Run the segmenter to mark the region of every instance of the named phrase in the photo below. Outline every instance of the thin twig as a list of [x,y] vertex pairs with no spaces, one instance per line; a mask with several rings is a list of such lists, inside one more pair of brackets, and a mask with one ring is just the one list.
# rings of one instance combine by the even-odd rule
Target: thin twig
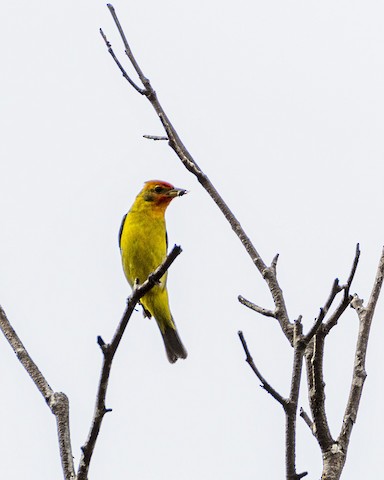
[[129,45],[126,38],[125,34],[117,16],[114,7],[110,4],[106,4],[109,10],[118,29],[120,35],[123,41],[125,48],[125,52],[132,64],[141,81],[145,88],[148,80],[144,75],[141,69],[135,59],[132,53]]
[[238,331],[238,335],[242,344],[244,351],[246,355],[246,361],[249,365],[261,383],[262,388],[268,392],[276,401],[282,405],[285,410],[286,408],[287,400],[278,393],[269,383],[262,375],[256,366],[250,353],[245,339],[242,331]]
[[355,255],[351,270],[346,284],[340,287],[344,291],[344,295],[339,305],[334,312],[325,323],[323,328],[324,334],[327,335],[330,331],[337,323],[339,319],[349,305],[352,299],[350,292],[351,285],[355,275],[359,260],[360,256],[360,251],[359,244],[357,244],[356,247]]
[[268,309],[261,307],[251,302],[240,295],[238,297],[239,302],[244,305],[256,312],[259,313],[264,316],[276,318],[276,313]]
[[163,263],[154,271],[142,285],[135,285],[133,289],[132,294],[128,297],[126,310],[117,328],[110,344],[106,344],[99,336],[97,341],[103,353],[103,362],[92,423],[87,440],[82,448],[82,454],[79,465],[77,480],[86,480],[88,476],[88,472],[91,459],[104,415],[112,410],[106,408],[105,402],[111,368],[113,359],[129,320],[135,308],[141,297],[145,295],[162,277],[182,250],[180,246],[174,246],[174,247]]
[[307,346],[313,337],[318,331],[334,300],[336,296],[342,289],[339,285],[339,280],[336,278],[333,283],[331,291],[329,296],[324,306],[320,310],[319,315],[315,321],[314,324],[308,333],[304,338],[304,342],[305,342]]
[[145,94],[145,90],[140,88],[131,78],[127,73],[122,65],[116,56],[112,48],[110,43],[107,39],[102,29],[100,27],[100,33],[106,44],[108,51],[117,65],[121,72],[123,76],[137,92],[143,95]]
[[2,307],[0,305],[0,328],[14,351],[17,357],[44,398],[49,407],[56,418],[60,455],[65,480],[70,480],[75,478],[75,474],[70,437],[69,420],[69,404],[67,396],[63,393],[59,392],[54,392],[40,370],[32,359],[28,352],[10,323]]
[[168,141],[168,137],[164,136],[148,135],[143,135],[144,138],[156,141]]
[[352,266],[350,274],[347,281],[347,285],[348,289],[350,288],[356,272],[360,256],[360,247],[358,242],[356,246],[355,257]]
[[316,429],[315,425],[314,423],[306,412],[303,408],[300,408],[300,417],[302,417],[304,421],[310,429],[313,435],[316,437],[315,433]]

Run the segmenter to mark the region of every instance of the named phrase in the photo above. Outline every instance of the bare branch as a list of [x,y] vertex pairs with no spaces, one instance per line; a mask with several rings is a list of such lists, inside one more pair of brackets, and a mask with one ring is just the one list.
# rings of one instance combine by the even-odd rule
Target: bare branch
[[306,472],[303,472],[299,474],[295,474],[293,478],[293,480],[299,480],[304,477],[308,475],[308,472],[304,471]]
[[120,35],[123,41],[125,48],[125,52],[133,66],[140,79],[145,88],[148,81],[144,75],[141,69],[135,59],[128,43],[124,32],[121,26],[118,18],[115,12],[114,8],[111,4],[107,4],[108,9],[109,9],[115,23],[118,29]]
[[300,387],[302,372],[303,358],[305,346],[303,340],[301,319],[302,319],[301,315],[294,323],[294,346],[293,361],[291,379],[291,385],[289,397],[285,411],[286,415],[286,430],[285,434],[286,438],[286,470],[288,479],[294,479],[301,478],[308,473],[298,474],[296,472],[296,434],[297,412]]
[[360,250],[359,243],[357,243],[356,248],[354,261],[352,266],[350,274],[348,278],[347,283],[346,285],[348,289],[350,288],[355,275],[359,260],[360,256]]
[[303,408],[300,408],[300,417],[302,417],[305,422],[310,429],[313,435],[316,437],[315,431],[316,433],[316,427],[314,423],[306,412]]
[[[365,377],[364,363],[361,354],[364,349],[359,342],[362,338],[360,330],[356,355],[354,373],[349,400],[345,412],[342,429],[338,439],[333,440],[327,420],[325,408],[325,397],[323,371],[324,344],[326,336],[335,325],[342,314],[351,302],[357,311],[359,316],[364,316],[364,308],[357,296],[352,300],[349,292],[357,267],[360,255],[359,245],[357,243],[353,264],[346,284],[340,287],[335,281],[330,295],[323,310],[329,308],[337,294],[343,290],[343,297],[336,309],[325,324],[320,322],[320,316],[323,320],[326,315],[321,313],[316,323],[320,323],[317,331],[308,345],[305,352],[307,364],[307,375],[310,405],[313,418],[313,423],[303,410],[301,414],[316,438],[322,451],[323,461],[323,478],[338,480],[344,467],[351,430],[357,414],[358,405]],[[382,281],[384,260],[383,253],[380,263],[372,296],[375,306],[380,290]],[[364,336],[368,341],[369,329]],[[364,322],[361,318],[360,325],[361,329]]]
[[[276,316],[284,333],[292,345],[293,337],[293,325],[289,320],[287,311],[282,291],[277,280],[275,265],[270,268],[267,267],[237,219],[222,198],[207,176],[202,171],[184,145],[157,98],[155,90],[153,89],[149,80],[144,74],[133,55],[115,11],[112,5],[108,4],[109,9],[123,41],[126,53],[139,77],[144,87],[144,90],[134,87],[138,91],[147,97],[161,121],[170,145],[186,168],[195,175],[197,179],[214,201],[221,211],[242,243],[258,270],[266,281],[271,292],[276,308]],[[103,33],[103,38],[107,45],[109,52],[111,48]]]
[[267,381],[261,374],[257,368],[250,353],[245,339],[242,331],[239,331],[238,334],[239,337],[246,355],[246,361],[250,366],[253,371],[261,383],[262,388],[266,390],[275,400],[283,406],[284,410],[286,409],[287,400],[278,393]]
[[352,299],[350,295],[350,290],[352,282],[354,278],[360,257],[360,253],[359,244],[357,244],[356,247],[355,255],[350,274],[348,278],[347,283],[340,288],[344,290],[344,294],[343,298],[333,314],[329,317],[328,321],[324,325],[324,335],[327,335],[330,331],[337,323],[339,319],[346,309],[350,303]]
[[276,318],[276,314],[272,311],[268,309],[259,306],[251,302],[240,295],[238,297],[239,302],[244,305],[260,314],[265,316],[270,317]]
[[286,421],[286,428],[285,432],[286,440],[286,470],[288,479],[296,479],[301,478],[308,473],[296,474],[295,456],[296,458],[296,424],[297,410],[300,386],[304,349],[304,344],[302,340],[302,333],[301,316],[294,325],[294,357],[293,362],[290,395],[288,399],[285,398],[278,393],[261,374],[256,366],[250,353],[242,331],[239,331],[238,334],[246,355],[246,360],[257,377],[260,381],[262,386],[284,409]]
[[142,285],[135,285],[133,289],[132,294],[128,297],[126,310],[117,328],[110,344],[106,344],[99,336],[97,342],[101,348],[103,355],[103,362],[92,423],[88,437],[82,449],[82,454],[79,465],[77,480],[87,480],[89,467],[104,415],[112,410],[106,408],[105,402],[111,368],[113,359],[129,320],[135,308],[141,297],[145,295],[162,277],[182,250],[180,246],[175,246],[165,260],[148,278]]
[[75,479],[75,475],[72,451],[70,434],[69,411],[69,401],[67,396],[61,392],[55,392],[50,399],[49,405],[56,418],[60,454],[64,476],[65,479]]
[[324,319],[336,296],[342,289],[339,285],[339,280],[336,278],[334,281],[330,294],[323,308],[320,309],[320,313],[311,329],[308,333],[304,338],[305,347],[307,346],[313,337],[319,329]]
[[351,303],[352,308],[356,310],[359,320],[359,330],[356,348],[352,382],[348,402],[344,413],[343,424],[338,440],[345,454],[347,450],[352,429],[355,422],[366,377],[365,365],[370,329],[377,301],[379,297],[383,282],[384,276],[384,248],[383,248],[378,267],[375,280],[367,306],[365,308],[361,299],[355,294]]
[[104,33],[102,29],[100,27],[100,33],[107,47],[108,51],[117,65],[121,72],[123,76],[137,92],[143,95],[145,94],[145,90],[140,88],[130,77],[125,70],[118,59],[117,58],[112,48],[110,43]]
[[148,135],[143,135],[144,138],[156,141],[168,141],[168,137],[164,136]]
[[310,406],[315,427],[313,431],[323,452],[327,450],[334,442],[330,430],[325,409],[325,384],[323,376],[324,339],[324,335],[320,325],[319,330],[309,343],[305,351],[307,370],[307,377]]
[[69,424],[69,404],[68,399],[64,393],[58,392],[54,392],[41,372],[31,357],[10,323],[2,307],[0,305],[0,328],[14,351],[17,357],[44,398],[49,407],[56,418],[60,454],[64,476],[65,480],[70,480],[75,478],[75,473],[71,446]]

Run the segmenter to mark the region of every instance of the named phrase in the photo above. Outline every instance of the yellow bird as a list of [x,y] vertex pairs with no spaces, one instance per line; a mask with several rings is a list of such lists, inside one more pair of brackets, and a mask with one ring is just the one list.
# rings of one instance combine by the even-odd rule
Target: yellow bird
[[[132,288],[136,280],[141,284],[166,258],[167,250],[167,236],[165,218],[165,211],[171,201],[176,197],[186,194],[187,190],[176,188],[166,182],[155,180],[146,182],[136,198],[130,210],[123,218],[119,235],[119,242],[124,273]],[[149,317],[153,316],[156,320],[162,335],[168,359],[172,363],[176,362],[178,358],[187,358],[187,352],[182,343],[177,331],[170,309],[166,285],[167,277],[167,272],[161,279],[158,285],[154,286],[149,292],[142,297],[140,302],[143,307],[144,315]]]

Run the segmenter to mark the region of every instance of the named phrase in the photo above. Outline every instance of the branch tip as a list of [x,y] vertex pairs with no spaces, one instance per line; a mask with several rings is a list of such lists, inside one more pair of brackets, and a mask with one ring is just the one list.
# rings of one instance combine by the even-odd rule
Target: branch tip
[[296,480],[299,480],[304,477],[308,475],[308,472],[304,471],[306,472],[303,472],[299,474],[296,475]]
[[163,136],[151,135],[145,134],[144,133],[143,138],[156,141],[168,141],[168,137],[167,136]]
[[274,312],[268,309],[259,306],[251,302],[240,295],[238,295],[238,301],[245,306],[258,313],[265,316],[270,317],[276,318],[276,312]]
[[279,253],[277,253],[273,259],[271,265],[271,266],[275,271],[279,257]]

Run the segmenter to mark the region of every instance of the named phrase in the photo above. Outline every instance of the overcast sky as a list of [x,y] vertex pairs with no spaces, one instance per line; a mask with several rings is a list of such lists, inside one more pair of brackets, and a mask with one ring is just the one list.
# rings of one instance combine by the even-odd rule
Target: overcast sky
[[[237,302],[238,293],[265,307],[272,308],[271,297],[263,281],[219,210],[165,142],[143,140],[142,134],[164,134],[153,110],[123,79],[106,50],[98,31],[102,27],[122,60],[124,51],[106,5],[100,1],[63,2],[15,0],[1,5],[0,144],[0,304],[51,386],[69,396],[73,447],[76,466],[90,425],[101,362],[97,334],[109,341],[122,314],[130,290],[122,272],[117,237],[121,219],[146,180],[158,178],[189,190],[190,194],[174,201],[167,212],[169,242],[180,244],[183,250],[168,274],[171,309],[190,357],[173,365],[168,363],[156,324],[134,313],[114,362],[106,405],[114,410],[104,420],[90,471],[90,479],[185,480],[284,478],[284,418],[281,407],[262,390],[246,363],[236,331],[243,330],[258,367],[281,394],[288,395],[292,351],[275,322],[249,311]],[[187,147],[224,197],[267,263],[279,252],[278,276],[292,321],[301,314],[307,331],[327,297],[335,276],[346,282],[358,241],[363,252],[352,291],[368,299],[384,240],[383,206],[384,110],[384,4],[379,1],[205,1],[183,2],[172,0],[137,2],[117,0],[114,4],[132,48]],[[0,369],[1,389],[0,428],[1,473],[9,480],[49,480],[62,478],[54,418],[4,338],[0,338]],[[380,299],[374,320],[367,362],[368,375],[343,477],[349,480],[380,478],[382,466],[383,333],[384,300]],[[354,311],[349,310],[326,343],[327,409],[333,436],[338,436],[349,388],[358,321]],[[309,470],[308,480],[320,478],[321,454],[307,426],[298,419],[297,470]],[[299,405],[307,406],[305,381]]]

